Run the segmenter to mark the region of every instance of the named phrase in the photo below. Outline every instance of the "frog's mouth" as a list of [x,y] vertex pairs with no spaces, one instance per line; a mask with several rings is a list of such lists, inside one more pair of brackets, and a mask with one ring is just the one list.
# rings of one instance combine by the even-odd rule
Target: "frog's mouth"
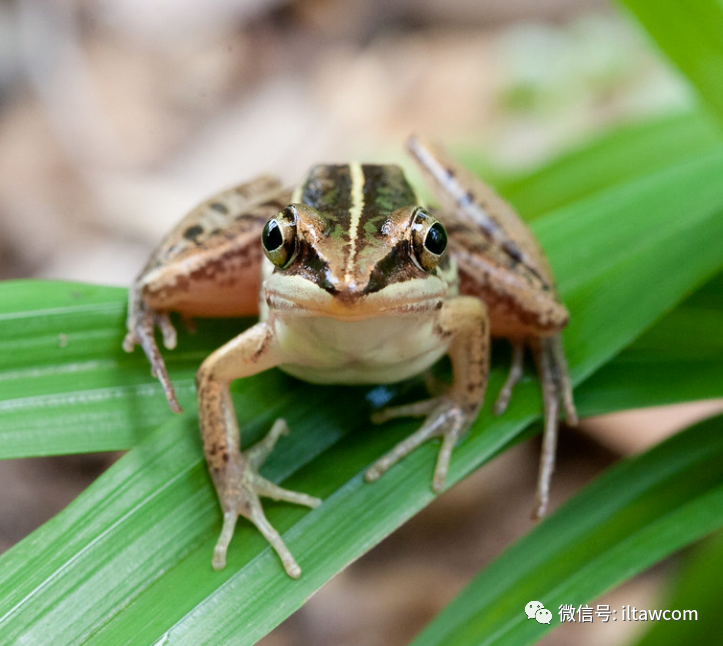
[[448,286],[444,281],[429,277],[390,284],[383,289],[372,293],[354,289],[332,292],[323,289],[314,283],[299,276],[287,276],[279,279],[278,275],[271,275],[264,285],[265,300],[271,311],[294,313],[303,316],[321,316],[344,320],[358,320],[390,315],[421,314],[439,309],[448,293]]

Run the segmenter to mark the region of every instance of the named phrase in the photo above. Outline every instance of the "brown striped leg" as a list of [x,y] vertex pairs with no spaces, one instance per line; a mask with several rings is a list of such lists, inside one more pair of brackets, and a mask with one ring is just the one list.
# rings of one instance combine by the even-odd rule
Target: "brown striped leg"
[[561,401],[565,409],[568,423],[572,425],[577,424],[577,415],[572,398],[572,389],[562,348],[560,334],[552,337],[535,340],[532,345],[537,363],[542,387],[544,411],[544,427],[535,506],[532,519],[538,520],[545,515],[549,502],[550,483],[554,470],[559,428],[559,410]]
[[262,250],[259,241],[263,226],[269,217],[288,204],[290,192],[284,190],[277,178],[264,176],[216,194],[190,211],[162,240],[130,288],[126,334],[122,348],[131,353],[135,345],[140,344],[151,364],[153,373],[161,382],[169,404],[174,411],[180,412],[180,407],[154,336],[154,327],[160,327],[166,349],[173,349],[176,344],[176,332],[169,320],[167,312],[179,312],[185,324],[192,317],[246,316],[257,313]]

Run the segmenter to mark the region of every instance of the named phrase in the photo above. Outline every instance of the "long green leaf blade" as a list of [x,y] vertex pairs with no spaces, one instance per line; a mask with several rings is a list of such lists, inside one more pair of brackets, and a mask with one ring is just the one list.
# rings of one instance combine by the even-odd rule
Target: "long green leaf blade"
[[[129,449],[170,416],[159,383],[150,376],[147,362],[139,349],[130,356],[120,349],[124,331],[126,289],[46,281],[11,281],[0,284],[0,458],[38,456]],[[177,352],[168,353],[167,360],[182,405],[192,407],[195,403],[194,375],[199,364],[213,349],[243,329],[240,321],[200,321],[197,335],[185,335]]]
[[719,532],[707,540],[685,559],[685,569],[676,579],[673,593],[668,595],[659,603],[658,607],[671,610],[693,610],[697,612],[696,621],[670,621],[656,622],[652,627],[641,639],[634,642],[635,646],[676,646],[687,643],[716,643],[720,636],[719,608],[723,600],[723,533]]
[[659,0],[653,3],[646,0],[618,0],[636,16],[650,35],[678,69],[684,74],[697,90],[702,99],[723,126],[723,4],[718,0],[696,0],[692,2],[682,2],[675,0]]
[[566,152],[540,169],[501,183],[498,188],[526,219],[532,219],[590,196],[597,192],[662,170],[713,150],[723,144],[723,134],[707,114],[691,112],[618,127],[579,147]]
[[[521,646],[535,642],[547,631],[560,624],[559,609],[562,604],[577,607],[682,547],[723,525],[723,417],[716,417],[690,428],[641,456],[613,468],[504,553],[474,580],[414,642],[414,646],[434,646],[450,644],[457,646]],[[531,600],[538,600],[554,614],[550,627],[527,619],[523,608]]]
[[723,378],[723,275],[719,275],[649,330],[589,378],[576,392],[576,401],[589,415],[608,412],[615,408],[624,409],[720,397]]

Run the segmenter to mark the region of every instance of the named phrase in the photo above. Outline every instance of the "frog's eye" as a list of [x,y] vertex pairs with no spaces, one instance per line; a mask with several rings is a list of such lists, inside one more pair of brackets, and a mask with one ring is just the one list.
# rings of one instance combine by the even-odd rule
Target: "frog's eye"
[[295,255],[296,249],[296,216],[295,211],[292,207],[288,207],[268,220],[262,232],[262,247],[268,259],[277,267],[284,268],[289,264]]
[[412,243],[415,259],[422,269],[428,272],[433,271],[440,261],[447,247],[447,234],[443,225],[435,218],[422,208],[418,208],[414,213],[412,225]]

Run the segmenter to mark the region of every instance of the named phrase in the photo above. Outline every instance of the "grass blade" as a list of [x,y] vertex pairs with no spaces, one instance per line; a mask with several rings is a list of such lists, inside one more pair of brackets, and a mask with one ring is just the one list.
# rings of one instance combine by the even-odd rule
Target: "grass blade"
[[[723,417],[716,417],[694,426],[638,457],[614,467],[504,553],[474,580],[413,642],[413,646],[434,646],[445,644],[460,646],[521,646],[532,643],[561,622],[557,611],[562,604],[579,606],[682,547],[723,525]],[[554,614],[549,627],[526,618],[524,606],[532,599],[538,600]]]
[[619,127],[582,146],[565,153],[539,170],[502,182],[498,188],[526,219],[532,219],[590,196],[597,192],[662,170],[713,150],[723,144],[723,135],[706,113],[691,112]]
[[686,643],[715,643],[720,635],[719,610],[723,596],[723,533],[719,533],[707,540],[685,559],[685,569],[678,577],[672,593],[662,600],[658,607],[673,610],[696,610],[698,614],[697,620],[684,622],[674,621],[657,622],[640,640],[635,640],[635,646],[675,646]]

